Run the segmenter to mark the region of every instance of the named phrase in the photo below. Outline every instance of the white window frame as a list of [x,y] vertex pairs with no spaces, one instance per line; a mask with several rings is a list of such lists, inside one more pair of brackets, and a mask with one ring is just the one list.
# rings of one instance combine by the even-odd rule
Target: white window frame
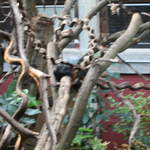
[[[119,54],[121,58],[122,58],[131,65],[139,72],[145,74],[150,74],[150,47],[148,48],[129,48],[123,52]],[[107,71],[114,72],[125,74],[136,74],[133,70],[126,65],[124,64],[115,64],[115,63],[109,67]],[[139,6],[137,7],[144,6],[150,6],[150,2],[149,4],[145,3],[133,3],[129,4],[123,4],[126,6]],[[139,44],[150,44],[148,41],[148,43],[144,42],[145,43],[140,42]]]

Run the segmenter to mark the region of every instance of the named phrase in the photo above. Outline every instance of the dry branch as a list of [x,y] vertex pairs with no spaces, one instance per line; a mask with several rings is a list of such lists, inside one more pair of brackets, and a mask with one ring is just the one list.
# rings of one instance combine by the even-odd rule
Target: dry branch
[[[104,71],[109,67],[111,63],[109,62],[102,62],[98,64],[93,64],[89,70],[83,82],[78,94],[71,116],[70,120],[68,124],[64,133],[64,135],[60,142],[59,146],[58,146],[57,150],[66,150],[69,145],[74,137],[77,130],[80,125],[81,120],[86,106],[89,95],[92,89],[95,84],[95,82],[100,75]],[[139,27],[141,23],[141,19],[140,15],[136,13],[136,14],[133,15],[129,26],[125,33],[118,39],[117,39],[109,49],[107,53],[105,54],[103,58],[106,59],[108,59],[115,58],[115,57],[130,40],[132,38],[135,36],[139,29]]]
[[56,85],[57,84],[56,81],[54,74],[54,69],[55,67],[52,61],[53,60],[59,59],[58,58],[58,56],[56,47],[56,43],[54,42],[49,42],[47,45],[46,55],[47,65],[48,75],[49,73],[50,77],[51,88],[53,101],[56,100],[57,96],[57,92]]
[[66,0],[64,6],[64,8],[62,12],[62,17],[69,15],[70,15],[71,11],[71,10],[73,6],[76,1],[77,0]]
[[5,31],[1,30],[0,31],[0,38],[8,40],[10,40],[11,36],[11,34]]
[[48,100],[48,80],[44,78],[41,78],[40,81],[39,91],[40,93],[40,97],[42,101],[42,106],[45,117],[47,127],[49,132],[49,136],[50,136],[52,141],[52,145],[56,145],[57,141],[57,139],[55,131],[53,127],[53,124],[51,124],[52,116],[52,114],[50,112],[50,108]]
[[[53,107],[51,111],[51,114],[52,118],[50,122],[50,124],[53,128],[56,134],[59,134],[59,128],[63,120],[67,109],[67,105],[70,95],[71,82],[71,78],[67,76],[63,76],[65,77],[62,77],[61,82],[60,80],[59,94],[58,98]],[[44,125],[42,130],[41,133],[40,138],[35,148],[35,150],[42,150],[40,149],[48,150],[53,146],[52,150],[55,150],[56,143],[55,145],[51,145],[53,144],[50,137],[48,135],[48,131],[46,130],[46,126]],[[46,140],[43,140],[44,139]]]
[[24,125],[22,125],[14,119],[6,112],[2,109],[0,107],[0,116],[1,116],[10,124],[18,131],[21,133],[19,134],[22,134],[28,137],[29,136],[33,137],[37,137],[38,133],[32,131],[24,127],[22,126]]
[[102,1],[98,2],[96,6],[90,10],[85,18],[89,20],[91,20],[93,17],[94,16],[103,8],[105,7],[103,6],[106,6],[109,2],[109,0],[100,0]]
[[[133,91],[136,91],[142,89],[146,90],[150,90],[150,84],[146,84],[139,82],[141,83],[137,83],[132,85],[128,82],[123,82],[119,84],[117,82],[117,84],[113,82],[111,82],[116,89],[118,90],[127,89],[127,88]],[[99,79],[97,82],[97,86],[98,86],[102,89],[108,89],[106,90],[110,89],[110,85],[109,87],[108,84],[104,84],[108,82],[108,81],[104,80],[106,79],[100,78]]]
[[[81,21],[75,28],[73,31],[73,35],[71,37],[62,39],[58,44],[59,51],[60,50],[61,50],[67,46],[69,42],[70,43],[73,39],[77,38],[80,33],[81,33],[83,25],[83,21]],[[98,2],[96,7],[92,8],[91,11],[90,10],[87,16],[85,16],[85,20],[89,20],[93,18],[98,12],[100,12],[101,9],[109,3],[109,0],[103,0]]]
[[[125,31],[125,30],[121,31],[115,33],[111,35],[105,39],[101,41],[101,43],[102,45],[106,45],[114,41],[122,35]],[[146,30],[149,30],[150,28],[150,22],[148,22],[141,24],[138,32],[139,33],[140,33]]]
[[[25,53],[24,38],[24,28],[21,17],[22,16],[19,11],[17,4],[17,1],[10,0],[10,3],[14,13],[14,16],[16,24],[16,33],[17,37],[16,40],[18,51],[19,49],[20,59],[19,57],[15,57],[10,54],[14,43],[13,40],[9,43],[9,45],[5,51],[4,57],[7,62],[11,64],[16,63],[20,64],[21,66],[21,72],[18,78],[16,87],[16,91],[18,95],[22,97],[23,100],[20,106],[17,110],[13,116],[15,118],[10,121],[12,121],[11,123],[15,129],[17,125],[15,124],[17,123],[14,119],[18,120],[23,114],[27,107],[28,97],[27,95],[23,93],[22,88],[22,86],[23,80],[26,74],[27,74],[33,78],[39,87],[40,89],[41,87],[40,81],[42,81],[47,78],[48,77],[49,77],[48,75],[34,68],[29,65],[28,60]],[[6,134],[7,136],[9,136],[8,131],[11,132],[10,127],[9,125],[6,129],[7,133],[5,131],[5,136],[2,140],[4,143],[4,140],[3,139],[6,139]],[[19,125],[19,129],[23,127]],[[4,115],[4,117],[9,117],[6,115]],[[9,121],[9,119],[5,118],[5,119]],[[22,130],[23,133],[25,132],[22,128],[23,132]],[[9,128],[9,130],[7,130],[8,128]],[[29,129],[28,133],[30,131]],[[42,78],[43,80],[41,80]],[[40,91],[42,92],[44,91]],[[39,93],[41,94],[43,93]],[[3,115],[2,113],[1,115]],[[21,130],[20,131],[21,133]]]

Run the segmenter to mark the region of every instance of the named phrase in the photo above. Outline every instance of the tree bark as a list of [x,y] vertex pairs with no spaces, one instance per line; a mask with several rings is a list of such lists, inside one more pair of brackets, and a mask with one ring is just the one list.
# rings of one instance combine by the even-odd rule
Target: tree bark
[[[67,150],[69,145],[70,145],[80,125],[88,99],[90,93],[95,84],[95,82],[98,78],[111,64],[110,62],[99,62],[101,63],[97,64],[92,65],[92,66],[88,72],[80,89],[78,95],[76,99],[75,105],[69,122],[64,133],[64,135],[59,144],[57,148],[57,150]],[[107,59],[115,58],[116,56],[129,41],[135,36],[139,29],[139,27],[141,23],[141,16],[137,13],[133,15],[132,19],[128,28],[124,34],[112,44],[108,51],[104,56],[104,57],[102,58]]]

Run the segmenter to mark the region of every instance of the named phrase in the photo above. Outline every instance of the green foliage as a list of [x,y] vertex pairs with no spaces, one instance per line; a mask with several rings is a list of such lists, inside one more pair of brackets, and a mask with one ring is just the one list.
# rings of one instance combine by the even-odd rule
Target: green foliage
[[94,130],[89,128],[79,128],[78,132],[77,132],[76,136],[73,141],[71,146],[71,150],[75,148],[75,149],[82,150],[106,150],[107,146],[110,143],[104,142],[103,142],[94,135]]
[[[1,96],[0,97],[0,107],[1,107],[12,116],[18,108],[22,100],[22,98],[17,95],[15,90],[16,84],[16,80],[14,80],[9,86],[7,91]],[[28,90],[26,89],[22,91],[24,92],[24,93],[28,95],[29,100],[28,104],[28,108],[25,113],[25,116],[20,119],[20,122],[24,124],[25,125],[30,125],[35,123],[35,121],[34,116],[40,113],[41,111],[35,107],[39,106],[40,102],[38,100],[37,101],[35,97],[30,95]],[[7,124],[3,119],[3,118],[0,117],[0,127],[1,127]]]
[[114,78],[119,79],[120,78],[120,74],[116,72],[108,72],[109,76],[109,78]]
[[[105,121],[109,119],[109,118],[112,114],[112,111],[107,109],[104,108],[106,108],[106,104],[104,103],[103,98],[99,96],[96,89],[93,89],[89,97],[87,107],[86,105],[86,109],[82,120],[82,126],[83,124],[86,128],[87,127],[92,125],[96,127],[96,126],[100,127],[101,124],[100,123],[101,121]],[[93,123],[92,119],[93,121],[94,119],[94,125]],[[101,126],[101,130],[103,129]]]
[[[82,127],[79,128],[73,141],[71,145],[71,146],[70,150],[106,150],[107,146],[110,143],[104,142],[103,142],[94,134],[95,129],[89,128],[90,125],[90,127],[92,126],[96,127],[96,126],[100,127],[100,121],[104,119],[105,120],[108,116],[108,114],[101,113],[101,111],[99,111],[99,108],[102,108],[104,104],[102,101],[101,97],[97,94],[97,90],[95,89],[93,89],[88,99],[88,103],[86,107],[86,108],[82,121]],[[65,119],[65,123],[69,122],[68,121],[68,116],[66,116]],[[93,121],[94,119],[94,123]]]
[[[126,99],[130,100],[130,101],[134,106],[137,112],[137,113],[142,115],[140,126],[138,133],[136,134],[136,138],[139,142],[140,141],[145,144],[149,147],[150,147],[150,134],[149,129],[150,115],[150,108],[149,110],[150,104],[150,96],[146,97],[145,98],[144,93],[140,92],[136,92],[138,93],[126,95],[125,98]],[[115,116],[116,114],[119,118],[118,122],[113,125],[112,126],[114,130],[125,135],[126,138],[128,139],[130,132],[132,129],[134,121],[135,120],[131,111],[127,106],[122,103],[115,100],[111,98],[109,98],[109,100],[111,104],[112,107],[114,107],[114,110],[112,110],[112,114],[113,112]]]

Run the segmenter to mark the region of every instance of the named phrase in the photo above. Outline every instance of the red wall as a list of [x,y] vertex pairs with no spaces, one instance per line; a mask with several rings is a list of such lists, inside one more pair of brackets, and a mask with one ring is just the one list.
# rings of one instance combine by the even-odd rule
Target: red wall
[[[10,75],[6,77],[5,81],[1,84],[0,85],[0,95],[1,95],[7,90],[8,86],[11,82],[13,79],[13,75]],[[1,75],[0,78],[1,79],[3,75]]]
[[[112,132],[111,124],[115,123],[116,121],[117,123],[117,118],[113,117],[108,121],[106,121],[102,123],[105,130],[106,131],[102,133],[102,137],[103,141],[106,141],[111,142],[108,146],[108,150],[115,150],[114,147],[115,143],[119,145],[126,143],[128,142],[125,139],[124,141],[123,135],[117,133],[113,131]],[[140,82],[147,84],[149,84],[149,82],[144,80],[140,77],[136,75],[121,75],[121,78],[119,79],[114,79],[112,80],[116,83],[120,83],[124,81],[128,81],[132,85],[137,83]],[[103,96],[107,97],[111,96],[116,99],[117,99],[114,94],[115,93],[110,92],[106,94]],[[150,90],[138,90],[145,93],[145,96],[150,96]],[[134,93],[136,91],[132,91],[128,89],[127,89],[124,91],[124,95],[126,95],[130,93]],[[146,75],[146,77],[150,79],[150,75]]]

